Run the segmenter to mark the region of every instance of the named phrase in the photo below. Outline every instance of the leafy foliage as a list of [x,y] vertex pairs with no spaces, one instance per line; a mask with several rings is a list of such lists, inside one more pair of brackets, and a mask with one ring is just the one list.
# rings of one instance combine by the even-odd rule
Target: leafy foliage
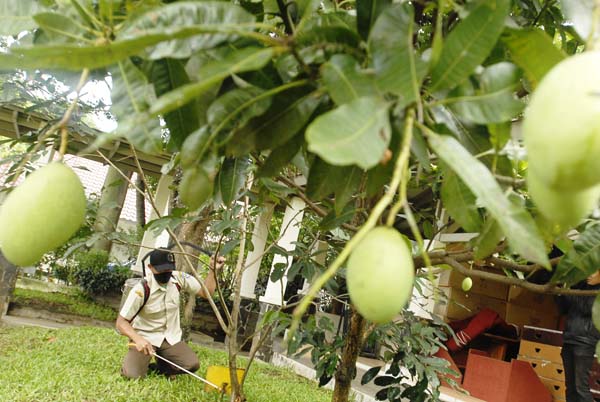
[[104,251],[92,250],[88,252],[81,252],[75,257],[74,266],[71,274],[74,282],[83,288],[85,293],[92,295],[100,295],[112,292],[118,292],[129,277],[131,272],[129,268],[109,264],[109,255]]

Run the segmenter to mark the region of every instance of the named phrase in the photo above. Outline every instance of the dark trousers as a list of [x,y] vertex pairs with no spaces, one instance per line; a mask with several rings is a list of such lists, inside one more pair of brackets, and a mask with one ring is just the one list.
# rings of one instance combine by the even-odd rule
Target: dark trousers
[[[199,366],[198,358],[194,351],[183,341],[171,345],[164,340],[160,348],[155,348],[155,353],[180,366],[191,372],[198,370]],[[121,371],[122,375],[128,378],[140,378],[146,376],[151,358],[152,357],[139,352],[134,346],[130,346],[127,354],[124,359]],[[156,358],[158,371],[166,375],[182,374],[184,372],[169,364],[160,359]]]
[[562,356],[565,374],[566,392],[566,402],[595,402],[590,391],[589,379],[594,357],[594,346],[579,344],[564,344],[562,348]]

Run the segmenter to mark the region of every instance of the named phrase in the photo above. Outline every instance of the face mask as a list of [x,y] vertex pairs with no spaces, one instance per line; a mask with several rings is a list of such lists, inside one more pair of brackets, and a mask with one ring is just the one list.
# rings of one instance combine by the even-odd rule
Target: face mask
[[164,273],[154,274],[154,277],[158,283],[163,284],[167,283],[170,279],[172,275],[172,272],[162,272]]

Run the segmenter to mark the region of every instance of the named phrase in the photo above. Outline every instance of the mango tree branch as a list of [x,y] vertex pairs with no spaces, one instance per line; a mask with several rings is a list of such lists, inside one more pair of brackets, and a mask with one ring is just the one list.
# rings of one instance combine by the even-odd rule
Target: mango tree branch
[[598,294],[599,290],[582,290],[561,288],[552,283],[542,284],[536,284],[528,282],[525,280],[512,277],[507,277],[500,274],[477,270],[473,270],[469,269],[451,257],[443,257],[442,262],[449,265],[454,269],[466,276],[476,277],[510,285],[515,285],[534,292],[539,293],[558,295],[569,295],[594,296]]
[[[373,227],[375,227],[381,215],[393,200],[403,176],[403,168],[405,165],[405,159],[409,157],[410,152],[401,152],[406,145],[404,141],[400,150],[400,156],[397,158],[391,182],[385,193],[372,210],[367,220],[347,243],[340,253],[326,271],[318,277],[309,289],[307,293],[293,313],[293,317],[288,336],[293,337],[298,327],[301,318],[316,295],[319,291],[336,273],[352,251]],[[408,113],[405,122],[405,132],[412,129],[414,122],[413,113]]]

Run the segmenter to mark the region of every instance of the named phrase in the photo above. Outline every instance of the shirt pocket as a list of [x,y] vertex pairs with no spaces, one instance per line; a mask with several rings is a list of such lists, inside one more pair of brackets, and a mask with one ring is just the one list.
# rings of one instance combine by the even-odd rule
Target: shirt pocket
[[144,318],[151,319],[158,319],[162,317],[160,316],[164,316],[164,307],[162,303],[156,302],[151,304],[147,304],[144,308],[143,314]]

